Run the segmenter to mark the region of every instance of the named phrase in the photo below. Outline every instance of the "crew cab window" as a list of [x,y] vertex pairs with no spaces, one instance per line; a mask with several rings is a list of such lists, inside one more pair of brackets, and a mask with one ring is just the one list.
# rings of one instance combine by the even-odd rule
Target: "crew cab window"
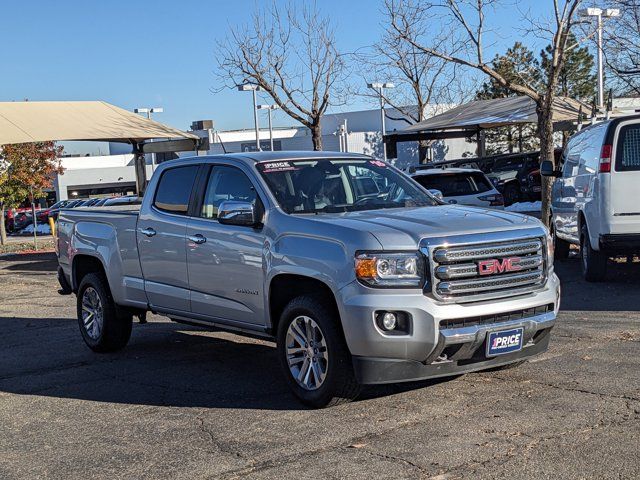
[[620,130],[616,149],[617,153],[617,161],[616,170],[621,171],[640,170],[640,124],[624,125]]
[[156,192],[154,200],[154,207],[164,212],[180,215],[186,215],[188,210],[190,196],[196,177],[199,166],[195,165],[178,167],[165,170],[162,174]]
[[218,210],[221,203],[230,200],[249,202],[255,204],[257,197],[255,189],[249,178],[238,168],[226,166],[214,166],[210,174],[201,208],[200,217],[211,219],[216,219],[218,215]]

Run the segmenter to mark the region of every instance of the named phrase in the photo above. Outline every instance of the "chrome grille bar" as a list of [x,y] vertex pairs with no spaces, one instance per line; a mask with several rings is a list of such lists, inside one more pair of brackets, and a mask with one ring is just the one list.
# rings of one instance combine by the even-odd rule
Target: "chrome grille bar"
[[470,247],[445,247],[436,250],[434,256],[435,261],[439,263],[455,262],[463,260],[493,258],[515,255],[521,255],[538,252],[542,247],[542,242],[538,239],[531,239],[531,240],[500,244],[489,244]]
[[547,278],[547,257],[545,237],[546,233],[541,227],[509,232],[498,232],[480,235],[464,235],[434,239],[425,239],[421,244],[421,250],[428,257],[431,269],[431,280],[426,286],[425,293],[431,293],[437,299],[445,303],[462,303],[530,293],[544,286]]

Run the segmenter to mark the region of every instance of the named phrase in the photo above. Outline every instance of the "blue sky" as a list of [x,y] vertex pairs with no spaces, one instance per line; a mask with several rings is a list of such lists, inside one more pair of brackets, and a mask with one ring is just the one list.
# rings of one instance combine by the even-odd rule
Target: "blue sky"
[[[251,127],[251,95],[230,90],[214,94],[215,40],[223,37],[230,26],[245,23],[258,2],[254,0],[214,1],[127,0],[95,1],[4,0],[2,7],[3,22],[0,31],[0,63],[2,70],[0,81],[0,100],[104,100],[128,109],[140,106],[160,106],[165,109],[156,119],[185,130],[195,119],[213,119],[219,129]],[[321,0],[316,3],[322,11],[335,16],[336,34],[341,50],[349,51],[374,43],[381,35],[381,0]],[[502,50],[520,36],[517,28],[520,15],[514,4],[501,9],[492,16],[493,25],[500,33],[494,36],[494,49]],[[519,9],[551,7],[551,0],[517,2]],[[369,108],[367,102],[357,98],[342,110]],[[294,123],[280,113],[275,122],[283,126]]]

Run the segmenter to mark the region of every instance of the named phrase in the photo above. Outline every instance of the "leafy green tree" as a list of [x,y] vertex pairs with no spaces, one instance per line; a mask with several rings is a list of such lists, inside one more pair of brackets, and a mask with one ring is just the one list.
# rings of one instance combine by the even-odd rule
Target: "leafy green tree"
[[1,147],[0,156],[0,242],[3,246],[6,242],[5,209],[16,207],[31,195],[36,198],[44,195],[44,190],[51,187],[55,172],[61,174],[63,170],[60,164],[59,158],[63,150],[63,146],[56,146],[54,141],[5,145]]

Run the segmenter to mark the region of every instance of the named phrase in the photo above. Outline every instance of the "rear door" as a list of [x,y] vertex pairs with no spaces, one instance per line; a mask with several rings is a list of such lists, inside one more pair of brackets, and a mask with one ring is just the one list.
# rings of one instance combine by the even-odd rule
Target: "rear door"
[[610,194],[611,211],[614,216],[631,216],[640,215],[640,201],[637,196],[640,186],[640,123],[636,120],[621,123],[614,138],[614,149],[615,161],[611,175]]
[[186,235],[188,209],[199,169],[197,164],[169,168],[163,171],[158,183],[152,205],[149,209],[141,212],[137,228],[137,236],[138,248],[147,296],[151,306],[164,310],[180,312],[189,312],[190,308],[187,268]]
[[262,228],[220,224],[217,219],[218,209],[222,201],[233,200],[255,203],[262,212],[262,204],[256,186],[246,173],[238,167],[229,165],[212,165],[210,169],[202,197],[196,201],[197,209],[187,225],[187,254],[191,295],[191,311],[198,315],[207,317],[212,321],[222,320],[261,325],[265,323],[264,298],[263,248],[265,236]]

